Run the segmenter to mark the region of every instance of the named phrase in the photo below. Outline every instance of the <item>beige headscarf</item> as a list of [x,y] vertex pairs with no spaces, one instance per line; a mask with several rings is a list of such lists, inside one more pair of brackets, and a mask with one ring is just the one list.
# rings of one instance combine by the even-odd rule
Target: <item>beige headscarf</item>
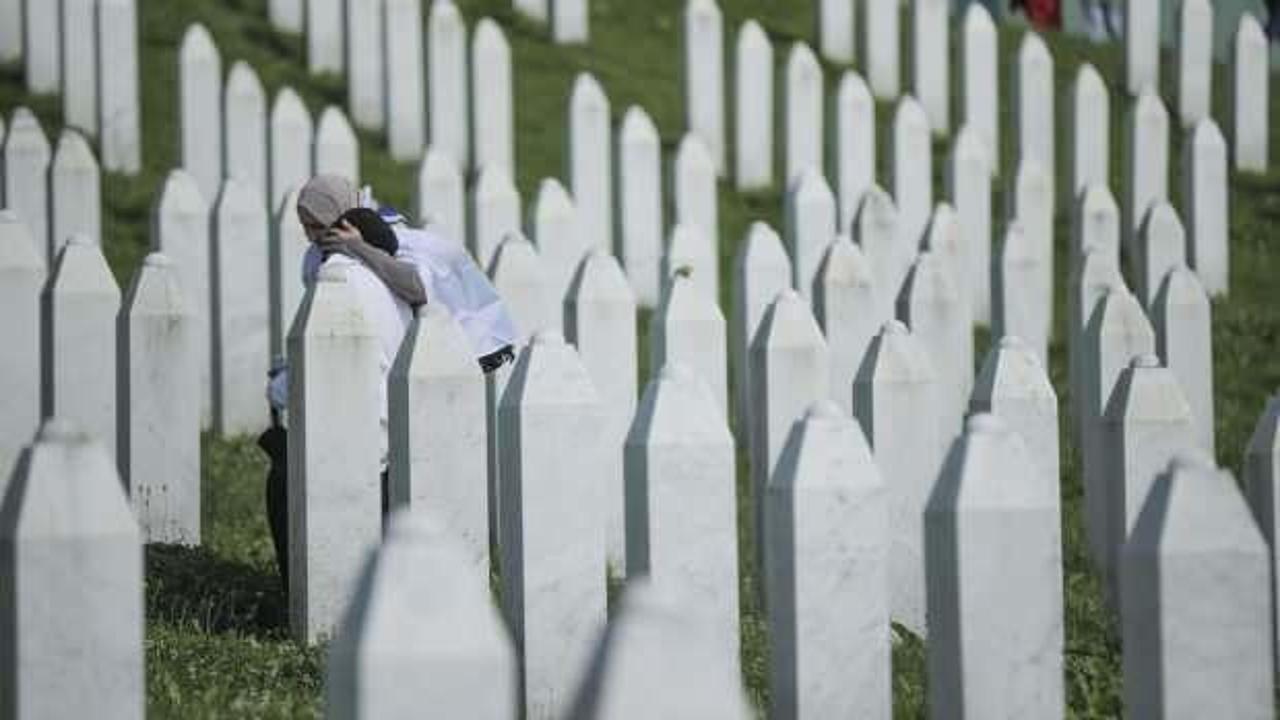
[[354,184],[345,178],[337,175],[318,175],[311,178],[301,189],[298,196],[298,209],[304,209],[317,221],[327,227],[336,223],[343,213],[358,206],[358,192]]

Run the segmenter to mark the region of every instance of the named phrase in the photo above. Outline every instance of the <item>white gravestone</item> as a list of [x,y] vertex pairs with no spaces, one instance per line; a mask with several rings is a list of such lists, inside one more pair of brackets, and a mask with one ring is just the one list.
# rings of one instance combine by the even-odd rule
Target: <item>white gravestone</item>
[[680,599],[686,606],[706,616],[708,625],[716,629],[737,670],[739,645],[738,550],[734,440],[721,413],[692,369],[677,362],[664,366],[647,387],[625,439],[627,571],[631,581],[642,579]]
[[[924,514],[930,636],[927,655],[929,707],[934,717],[1060,717],[1065,699],[1064,680],[1063,580],[1059,499],[1056,484],[1045,484],[1021,439],[997,415],[979,414],[968,419],[964,434],[952,446]],[[999,582],[1004,592],[991,593],[992,582]]]
[[890,661],[892,632],[889,625],[889,492],[858,424],[834,402],[814,403],[794,425],[765,496],[765,587],[771,643],[770,692],[771,718],[846,717],[889,719],[892,705]]
[[900,90],[900,3],[896,0],[865,0],[860,6],[861,16],[857,25],[861,33],[856,44],[860,54],[858,66],[863,69],[874,97],[879,101],[892,101],[898,98]]
[[991,317],[992,200],[992,191],[990,179],[993,173],[989,155],[978,130],[966,124],[954,137],[947,167],[948,197],[954,208],[961,237],[962,259],[956,270],[959,280],[957,290],[965,295],[973,324],[989,326]]
[[854,9],[855,5],[853,0],[820,0],[816,16],[818,43],[823,59],[836,64],[850,64],[854,61],[855,38],[854,26],[855,22]]
[[897,270],[898,216],[892,198],[877,186],[872,186],[865,195],[858,214],[852,227],[852,237],[867,258],[876,282],[877,300],[874,310],[876,320],[881,323],[894,317],[897,295],[901,285]]
[[1196,439],[1201,448],[1211,455],[1215,452],[1214,430],[1215,426],[1212,341],[1212,308],[1208,296],[1196,275],[1180,264],[1166,273],[1150,312],[1156,335],[1157,351],[1161,361],[1175,376],[1190,406]]
[[61,47],[62,36],[60,2],[26,0],[23,4],[23,39],[26,91],[32,94],[52,94],[60,92],[62,76]]
[[1097,185],[1105,187],[1110,184],[1110,108],[1108,88],[1104,80],[1093,65],[1087,63],[1078,68],[1071,90],[1071,125],[1072,141],[1070,197],[1064,199],[1073,206],[1089,187]]
[[0,316],[0,335],[6,338],[7,348],[0,356],[0,396],[6,398],[5,411],[0,414],[0,474],[6,478],[0,482],[1,498],[8,473],[22,448],[34,435],[41,417],[41,291],[45,278],[45,262],[42,254],[37,254],[25,225],[19,216],[11,210],[0,210],[0,306],[6,309]]
[[179,85],[180,99],[179,125],[181,137],[181,166],[196,182],[202,196],[211,199],[217,197],[223,177],[223,147],[222,66],[221,57],[212,37],[203,25],[197,23],[189,26],[185,32],[179,52]]
[[650,308],[657,305],[661,291],[660,265],[663,252],[663,214],[661,141],[657,129],[649,115],[640,106],[631,106],[626,112],[617,136],[618,180],[617,197],[619,220],[614,251],[622,263],[640,306]]
[[735,422],[740,438],[745,439],[750,419],[751,372],[750,367],[750,346],[767,308],[779,292],[791,287],[792,277],[791,263],[777,234],[767,223],[757,221],[752,223],[738,249],[734,262],[735,286],[733,296],[730,338],[735,391],[734,396],[736,407]]
[[564,323],[566,338],[576,349],[598,392],[606,423],[597,429],[597,436],[607,453],[599,478],[605,485],[603,496],[606,536],[607,560],[619,576],[630,573],[630,566],[625,563],[625,492],[623,447],[636,405],[638,376],[637,324],[635,299],[627,280],[615,258],[605,250],[596,249],[581,261],[564,302]]
[[233,63],[226,80],[223,103],[224,112],[223,135],[224,161],[224,177],[233,178],[251,188],[266,203],[270,201],[265,195],[268,190],[267,108],[264,89],[254,68],[242,59]]
[[389,153],[394,160],[407,162],[419,159],[426,142],[425,57],[423,50],[421,0],[383,0],[382,29],[386,94],[387,141]]
[[547,272],[541,257],[532,243],[517,231],[510,231],[496,250],[489,266],[490,279],[512,314],[516,326],[522,338],[530,338],[536,333],[545,329],[559,329],[562,322],[562,302],[552,298]]
[[[673,222],[698,229],[707,243],[715,250],[710,256],[718,257],[720,227],[718,209],[717,181],[714,163],[704,143],[696,135],[686,134],[681,141],[675,157],[673,185],[675,215]],[[713,263],[712,268],[715,272],[709,277],[702,277],[699,282],[712,291],[712,298],[719,298],[719,284],[718,263]]]
[[[488,268],[489,278],[511,312],[521,341],[515,344],[521,346],[538,331],[559,326],[562,316],[561,307],[551,300],[545,274],[535,248],[523,235],[514,230],[509,232],[498,247]],[[490,494],[490,528],[492,535],[491,544],[501,547],[501,515],[500,454],[501,442],[499,437],[498,408],[513,368],[509,364],[486,376],[486,405],[488,433],[488,459]]]
[[316,280],[308,289],[288,336],[289,375],[288,442],[289,617],[293,635],[300,641],[313,642],[333,634],[344,611],[357,591],[367,552],[379,542],[382,530],[380,481],[381,461],[379,339],[363,312],[349,273],[369,272],[353,260],[334,255],[320,269]]
[[746,720],[754,715],[736,668],[737,656],[726,648],[713,620],[662,587],[645,582],[629,584],[624,593],[618,612],[595,646],[590,671],[578,690],[572,711],[564,716],[569,720],[592,720],[599,717],[614,720],[646,720],[653,717],[669,720],[702,720],[706,718]]
[[[192,315],[194,353],[198,370],[199,403],[202,428],[209,426],[212,416],[212,326],[210,296],[211,259],[210,210],[194,177],[180,169],[174,169],[167,176],[151,212],[151,249],[165,254],[175,264],[179,285]],[[295,265],[291,277],[297,278],[299,266]],[[254,385],[261,387],[260,377]]]
[[900,321],[889,320],[872,342],[852,388],[854,413],[873,450],[875,461],[889,490],[889,568],[891,618],[921,636],[926,628],[924,545],[924,510],[941,466],[944,451],[937,422],[930,422],[938,385],[937,376],[923,346]]
[[504,168],[494,167],[481,170],[471,190],[468,224],[471,232],[469,249],[481,267],[488,268],[500,243],[508,233],[519,230],[521,226],[521,199],[512,178]]
[[344,3],[340,0],[306,0],[305,26],[307,64],[309,72],[316,75],[324,73],[339,74],[344,73]]
[[825,91],[821,66],[809,47],[801,42],[792,47],[787,59],[785,93],[786,183],[788,187],[794,186],[808,171],[824,175],[824,104]]
[[357,137],[344,112],[336,106],[328,106],[322,112],[316,128],[313,164],[315,175],[328,174],[342,176],[358,186],[360,182],[360,151]]
[[59,139],[49,172],[50,196],[51,250],[55,255],[70,236],[80,234],[99,244],[103,243],[102,226],[102,209],[99,167],[86,140],[77,131],[66,129]]
[[1269,42],[1258,21],[1251,13],[1242,13],[1236,33],[1232,53],[1230,106],[1232,147],[1235,170],[1262,173],[1269,167],[1268,147],[1269,123]]
[[[5,688],[5,713],[13,718],[98,717],[142,719],[145,713],[143,545],[116,470],[101,440],[69,421],[57,417],[45,422],[13,474],[13,483],[0,516],[0,574],[6,578],[6,602],[0,610],[0,658],[0,687]],[[78,580],[92,581],[92,592],[75,592],[68,586]]]
[[724,174],[726,165],[725,90],[723,19],[715,0],[688,0],[684,9],[682,42],[684,58],[683,79],[686,129],[701,138],[710,152],[719,176]]
[[366,130],[381,131],[386,127],[386,114],[382,30],[380,20],[384,0],[348,0],[345,4],[345,23],[344,28],[347,95],[347,106],[356,125]]
[[[1277,503],[1280,499],[1276,486],[1280,478],[1280,395],[1273,395],[1268,401],[1254,428],[1244,455],[1242,485],[1254,517],[1267,543],[1271,568],[1272,585],[1269,590],[1274,614],[1277,585],[1275,543],[1278,512]],[[1275,637],[1276,645],[1280,647],[1280,630]],[[1273,614],[1273,625],[1278,621]]]
[[728,417],[727,386],[727,345],[725,321],[719,307],[711,297],[697,287],[693,279],[684,273],[677,273],[667,280],[662,301],[657,309],[651,332],[651,368],[659,369],[668,363],[677,362],[687,365],[694,371],[715,399],[722,414]]
[[[826,343],[806,301],[795,290],[786,289],[779,293],[766,311],[749,349],[751,368],[751,407],[749,451],[752,480],[751,495],[755,528],[763,528],[765,493],[794,423],[803,417],[808,406],[829,398],[830,360]],[[756,538],[757,560],[763,560],[765,536],[757,531]]]
[[122,481],[128,490],[144,541],[193,545],[201,543],[201,463],[198,359],[195,354],[193,316],[179,284],[179,272],[171,260],[158,252],[147,255],[122,304],[118,333],[119,398],[117,459]]
[[1040,354],[1043,361],[1047,356],[1047,342],[1052,333],[1054,270],[1054,210],[1053,181],[1036,161],[1022,161],[1012,179],[1013,185],[1009,204],[1009,219],[1019,224],[1025,236],[1028,250],[1034,258],[1033,289],[1029,289],[1025,300],[1035,308],[1035,317],[1038,325],[1034,334],[1024,336],[1025,339],[1044,337],[1046,350]]
[[102,168],[132,176],[142,169],[142,111],[138,88],[138,25],[136,0],[99,0],[97,7],[97,33],[100,59],[111,58],[110,64],[100,60],[97,64],[97,82],[99,86],[99,139],[102,155]]
[[555,43],[561,45],[587,44],[589,37],[589,0],[548,0],[551,5],[551,14],[552,36]]
[[305,6],[304,0],[269,0],[268,6],[269,20],[274,29],[287,33],[298,34],[303,31]]
[[73,236],[60,252],[44,289],[42,333],[43,365],[42,369],[43,417],[58,417],[73,422],[102,444],[114,458],[117,447],[117,343],[116,322],[121,300],[121,294],[99,246],[83,236]]
[[297,207],[298,190],[294,189],[288,194],[272,218],[274,230],[270,245],[271,339],[271,354],[274,365],[284,354],[287,335],[302,299],[305,289],[300,271],[306,251],[310,245],[298,216]]
[[829,385],[829,396],[846,415],[852,413],[851,388],[870,343],[878,329],[876,310],[876,284],[870,263],[858,246],[842,235],[835,238],[826,251],[816,277],[813,304],[816,319],[823,331],[829,350],[831,375]]
[[548,5],[553,0],[513,0],[513,5],[516,12],[523,17],[536,23],[544,25],[548,23],[549,19],[549,10]]
[[579,211],[584,242],[589,247],[612,248],[613,224],[613,212],[612,135],[609,102],[596,78],[583,72],[575,81],[570,101],[568,150],[570,187]]
[[865,81],[856,73],[847,70],[841,78],[832,111],[835,140],[836,165],[835,172],[839,214],[838,227],[843,232],[848,230],[866,193],[876,183],[876,158],[875,105]]
[[964,318],[962,311],[963,303],[954,285],[946,256],[936,250],[921,250],[907,277],[898,301],[897,315],[910,329],[913,336],[933,360],[938,379],[931,416],[939,423],[941,440],[949,442],[960,433],[973,381],[974,355],[971,326]]
[[96,0],[60,0],[59,36],[57,42],[60,49],[60,89],[62,96],[63,119],[66,125],[77,129],[92,138],[98,135],[98,65],[100,58],[107,58],[98,52],[98,38],[95,25]]
[[812,300],[816,275],[822,254],[836,236],[836,209],[835,198],[821,174],[809,169],[793,184],[786,198],[785,213],[788,250],[793,264],[793,285],[804,298]]
[[1116,258],[1107,248],[1090,247],[1085,254],[1079,257],[1074,265],[1068,292],[1068,382],[1071,390],[1073,427],[1080,438],[1082,431],[1081,422],[1085,391],[1085,375],[1084,371],[1087,323],[1098,302],[1110,287],[1125,287]]
[[[562,307],[568,295],[569,287],[587,250],[580,227],[579,215],[572,198],[558,180],[547,178],[540,184],[538,194],[529,210],[529,222],[531,239],[536,245],[546,277],[549,293],[549,301]],[[553,326],[556,330],[561,327],[558,321]]]
[[1180,126],[1185,129],[1193,128],[1203,120],[1210,118],[1212,93],[1214,18],[1214,9],[1210,0],[1184,0],[1178,9],[1177,48],[1177,107]]
[[0,63],[14,63],[21,62],[23,57],[23,0],[0,0]]
[[383,545],[365,561],[360,588],[345,612],[341,628],[329,649],[325,685],[327,717],[342,720],[414,716],[429,707],[433,713],[477,720],[496,720],[513,717],[517,709],[518,667],[510,638],[490,600],[487,582],[475,576],[466,548],[438,516],[410,510],[393,516]]
[[36,116],[25,107],[19,107],[13,114],[4,142],[2,158],[4,188],[3,197],[6,208],[16,211],[27,226],[36,250],[46,267],[51,266],[55,257],[55,243],[50,234],[49,219],[49,205],[47,176],[51,162],[51,148]]
[[478,169],[493,165],[506,167],[510,173],[515,173],[514,106],[513,72],[510,47],[501,27],[487,16],[478,22],[472,35],[471,54],[472,119],[473,165]]
[[1213,119],[1205,119],[1197,124],[1184,138],[1182,163],[1183,189],[1182,197],[1188,237],[1187,262],[1196,272],[1208,292],[1215,297],[1228,294],[1230,257],[1229,234],[1229,170],[1227,144]]
[[1207,457],[1179,455],[1152,488],[1123,553],[1124,596],[1121,617],[1126,708],[1133,718],[1178,717],[1268,717],[1274,712],[1271,604],[1269,600],[1269,559],[1266,546],[1229,472],[1216,469]]
[[1086,533],[1095,566],[1109,573],[1107,562],[1112,558],[1107,550],[1109,486],[1108,449],[1103,427],[1104,416],[1120,375],[1135,356],[1155,353],[1154,332],[1138,300],[1122,285],[1108,287],[1092,311],[1085,332],[1084,356],[1081,363],[1084,403],[1080,420],[1082,472]]
[[772,185],[774,169],[774,55],[772,46],[762,27],[753,20],[746,20],[739,30],[736,49],[735,80],[736,141],[735,150],[736,187],[741,191],[764,190]]
[[990,11],[980,3],[970,3],[965,10],[960,37],[960,56],[961,69],[959,76],[963,126],[973,129],[981,140],[987,154],[990,174],[994,177],[1000,174],[1001,140],[999,129],[999,92],[998,39]]
[[487,450],[488,436],[485,401],[485,379],[466,337],[447,309],[441,303],[430,303],[418,309],[388,376],[389,475],[387,489],[390,508],[408,507],[411,513],[430,512],[457,541],[473,578],[487,584],[490,576],[487,477]]
[[950,3],[945,0],[915,0],[910,7],[912,18],[912,94],[921,104],[934,136],[944,137],[950,133],[950,29],[948,25]]
[[445,154],[428,147],[423,156],[416,177],[414,200],[414,214],[419,224],[433,224],[446,238],[463,245],[468,237],[465,189],[462,175],[454,162]]
[[269,123],[269,191],[267,207],[277,208],[290,190],[301,188],[313,174],[312,157],[313,153],[314,129],[310,114],[300,98],[292,88],[284,87],[277,94],[271,109]]
[[909,95],[899,102],[894,116],[891,164],[894,199],[898,212],[898,236],[896,241],[894,274],[888,279],[895,293],[906,275],[920,245],[933,208],[933,183],[932,142],[928,121],[920,104]]
[[1136,248],[1137,234],[1150,209],[1168,198],[1169,146],[1169,125],[1167,113],[1159,97],[1150,93],[1145,93],[1136,100],[1126,118],[1127,141],[1125,147],[1125,200],[1122,206],[1125,216],[1123,246],[1126,256],[1133,259]]
[[[1131,0],[1125,4],[1123,23],[1125,90],[1130,96],[1137,97],[1145,92],[1159,93],[1161,4],[1158,0]],[[1206,28],[1206,39],[1211,38],[1211,28]]]
[[227,179],[214,212],[214,234],[210,278],[212,289],[212,338],[213,418],[214,429],[224,437],[264,430],[268,423],[268,408],[262,397],[261,386],[270,364],[268,221],[266,211],[255,189],[234,179]]
[[501,593],[506,620],[513,633],[522,662],[525,717],[532,719],[559,717],[569,708],[573,691],[588,669],[592,644],[605,621],[606,604],[603,501],[600,481],[607,459],[604,445],[580,441],[595,436],[605,419],[599,396],[575,351],[555,332],[540,332],[520,356],[504,393],[499,412],[502,441],[501,502]]
[[1047,366],[1049,343],[1048,329],[1051,307],[1042,301],[1043,259],[1022,224],[1015,221],[1008,225],[994,270],[993,287],[993,316],[992,331],[998,336],[1012,335],[1021,338],[1034,353],[1041,364]]
[[429,141],[432,146],[452,156],[462,170],[470,167],[471,158],[468,114],[464,109],[469,107],[468,87],[467,34],[464,20],[457,6],[450,0],[432,0],[428,16],[426,33],[427,53],[427,84]]
[[1014,99],[1013,118],[1016,133],[1015,154],[1020,164],[1034,159],[1049,180],[1051,194],[1056,179],[1055,138],[1054,61],[1046,45],[1039,35],[1029,31],[1022,39],[1014,66],[1013,95]]
[[1101,250],[1105,249],[1116,262],[1120,262],[1121,222],[1119,206],[1106,184],[1093,184],[1083,189],[1073,207],[1071,245],[1069,256],[1073,262],[1082,257],[1092,247],[1096,246]]
[[1186,264],[1186,240],[1185,231],[1175,209],[1168,202],[1160,201],[1151,207],[1140,227],[1131,271],[1135,277],[1136,293],[1145,308],[1151,308],[1161,283],[1168,272],[1175,267]]
[[[957,316],[962,322],[963,335],[967,338],[972,338],[973,315],[967,283],[967,274],[969,259],[966,254],[959,215],[948,202],[939,202],[935,207],[920,249],[932,251],[942,259],[942,269],[954,291],[957,304]],[[963,354],[971,359],[968,365],[972,368],[973,345],[970,339]],[[965,381],[967,394],[969,381]]]
[[1019,435],[1028,452],[1029,458],[1040,470],[1044,486],[1057,494],[1060,474],[1058,416],[1058,401],[1047,370],[1027,345],[1015,336],[1006,335],[989,351],[975,385],[969,409],[972,414],[988,413],[999,417],[1010,431]]

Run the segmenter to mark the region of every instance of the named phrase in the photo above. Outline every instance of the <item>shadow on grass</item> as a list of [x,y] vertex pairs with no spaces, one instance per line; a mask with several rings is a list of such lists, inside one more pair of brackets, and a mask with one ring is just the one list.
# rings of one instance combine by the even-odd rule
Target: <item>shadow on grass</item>
[[205,633],[234,633],[265,639],[278,639],[287,636],[287,607],[277,574],[252,565],[219,557],[205,548],[153,544],[146,547],[146,605],[148,621],[169,623],[179,627],[193,627]]

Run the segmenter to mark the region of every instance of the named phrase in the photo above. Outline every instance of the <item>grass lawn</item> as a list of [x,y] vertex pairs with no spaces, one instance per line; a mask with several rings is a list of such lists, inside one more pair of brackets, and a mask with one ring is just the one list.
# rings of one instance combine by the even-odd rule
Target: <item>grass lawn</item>
[[[204,547],[197,549],[150,547],[147,553],[147,706],[152,717],[292,717],[317,715],[322,707],[323,651],[298,646],[287,638],[263,509],[264,458],[249,438],[222,440],[204,438]],[[469,21],[489,14],[503,25],[513,46],[517,97],[517,181],[527,204],[542,176],[564,176],[565,109],[572,80],[580,70],[595,72],[609,96],[616,121],[631,104],[641,104],[658,124],[667,156],[673,153],[682,133],[680,18],[683,0],[592,0],[591,47],[562,49],[549,44],[543,31],[513,16],[509,0],[459,0]],[[276,35],[266,24],[265,0],[140,0],[145,166],[138,178],[104,177],[106,253],[119,282],[125,285],[148,247],[149,205],[167,171],[177,163],[177,46],[188,23],[201,20],[212,31],[223,54],[224,71],[236,58],[251,62],[270,93],[287,84],[298,90],[314,114],[327,104],[344,104],[345,94],[340,78],[311,78],[305,73],[300,38]],[[1232,181],[1231,297],[1213,306],[1218,462],[1239,474],[1243,449],[1268,394],[1280,386],[1280,316],[1274,305],[1280,261],[1268,236],[1268,224],[1280,219],[1280,173]],[[1064,569],[1068,711],[1072,717],[1118,717],[1121,713],[1120,651],[1114,616],[1103,606],[1097,580],[1088,565],[1083,534],[1079,470],[1068,429],[1063,422]],[[732,49],[738,23],[754,16],[774,40],[780,68],[790,43],[811,38],[813,3],[808,0],[720,0],[726,17],[726,45]],[[1067,184],[1069,136],[1066,90],[1080,62],[1093,61],[1110,81],[1121,76],[1120,46],[1094,47],[1074,39],[1048,37],[1057,64],[1059,155],[1057,184]],[[741,196],[723,186],[720,194],[723,307],[728,308],[731,257],[751,220],[764,219],[780,227],[781,195],[776,191]],[[898,632],[894,653],[895,717],[925,716],[924,646],[918,639]],[[379,137],[362,133],[362,172],[384,201],[408,208],[415,166],[391,162]],[[767,705],[767,642],[755,592],[743,589],[744,672],[754,702]],[[1063,418],[1067,407],[1066,360],[1062,335],[1069,215],[1059,206],[1056,227],[1059,331],[1050,356]],[[25,95],[19,67],[0,67],[0,111],[6,116],[20,103],[33,107],[50,133],[61,125],[58,99]],[[1121,197],[1123,102],[1112,95],[1112,188]],[[1005,101],[1001,117],[1004,169],[999,186],[1012,174],[1012,115]],[[1011,78],[1010,60],[1022,30],[1010,27],[1001,30],[1001,82]],[[887,182],[889,105],[879,107],[881,183]],[[1215,117],[1225,121],[1226,74],[1221,67],[1215,78]],[[1180,203],[1179,141],[1174,138],[1170,195]],[[938,144],[935,156],[935,197],[942,199],[945,144]],[[1173,98],[1174,67],[1166,61],[1162,74],[1165,98]],[[751,553],[744,551],[744,585],[756,582]],[[993,208],[1001,215],[1004,187],[997,187]],[[741,548],[751,548],[750,527],[742,527]],[[641,357],[642,378],[647,375],[647,351]],[[828,82],[833,86],[839,74],[829,67]],[[740,482],[746,483],[745,462],[740,462]],[[1280,118],[1274,90],[1272,118]],[[1272,122],[1272,146],[1280,140]]]

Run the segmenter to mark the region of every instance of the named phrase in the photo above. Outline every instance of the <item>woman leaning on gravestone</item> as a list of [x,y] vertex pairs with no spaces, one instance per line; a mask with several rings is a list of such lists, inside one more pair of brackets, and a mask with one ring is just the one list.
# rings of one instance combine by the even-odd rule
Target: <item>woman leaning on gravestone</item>
[[[516,328],[496,290],[458,243],[441,236],[432,229],[411,229],[400,214],[391,208],[373,209],[371,198],[364,199],[349,180],[332,174],[313,177],[298,194],[297,215],[311,244],[305,253],[301,271],[304,285],[314,284],[321,265],[335,254],[346,257],[347,275],[366,318],[370,319],[380,341],[382,470],[382,508],[387,512],[387,376],[416,308],[432,301],[447,307],[471,342],[481,367],[487,374],[514,360],[513,346],[518,340]],[[266,486],[266,508],[283,588],[288,593],[287,431],[288,373],[284,362],[275,362],[266,393],[272,409],[272,425],[257,441],[271,460]]]

